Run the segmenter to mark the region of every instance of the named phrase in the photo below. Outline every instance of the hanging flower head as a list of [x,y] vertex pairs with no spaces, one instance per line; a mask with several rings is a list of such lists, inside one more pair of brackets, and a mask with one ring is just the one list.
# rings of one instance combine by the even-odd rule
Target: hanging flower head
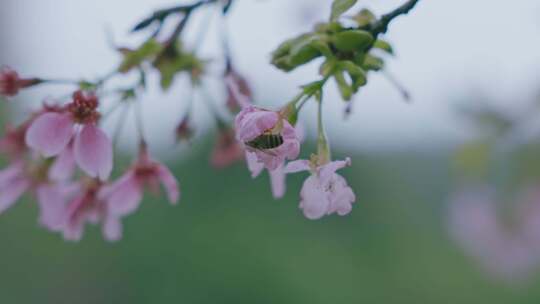
[[300,149],[300,143],[293,126],[283,117],[281,113],[258,108],[254,106],[250,106],[243,109],[237,116],[235,120],[235,129],[237,139],[245,145],[247,153],[254,153],[258,162],[263,164],[269,170],[274,170],[278,167],[283,164],[286,159],[294,159],[298,156]]
[[106,203],[97,196],[103,185],[99,180],[83,180],[81,186],[81,191],[70,202],[66,208],[64,222],[62,228],[63,235],[66,240],[73,241],[79,241],[82,237],[86,223],[95,224],[101,224],[104,237],[109,241],[118,241],[122,236],[122,226],[120,218],[110,212]]
[[288,163],[285,169],[285,173],[291,173],[309,170],[311,174],[304,182],[300,195],[301,196],[300,207],[308,219],[319,219],[325,215],[329,215],[335,213],[342,216],[348,214],[352,209],[352,205],[356,199],[355,194],[349,186],[344,178],[336,173],[337,170],[351,165],[351,160],[347,158],[341,161],[334,161],[319,165],[315,156],[311,161],[303,160],[299,160]]
[[112,213],[121,216],[129,214],[135,211],[141,202],[145,185],[157,193],[160,182],[166,190],[169,200],[171,204],[176,204],[180,197],[180,193],[177,180],[167,167],[156,161],[150,158],[146,147],[143,145],[138,158],[134,164],[125,174],[112,184],[103,188],[99,196],[106,201]]

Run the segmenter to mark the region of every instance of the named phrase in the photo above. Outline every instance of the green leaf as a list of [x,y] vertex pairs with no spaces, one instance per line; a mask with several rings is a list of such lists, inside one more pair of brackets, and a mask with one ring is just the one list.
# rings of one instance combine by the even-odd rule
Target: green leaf
[[357,0],[334,0],[333,4],[332,2],[332,7],[330,20],[333,21],[337,20],[340,16],[356,4]]
[[389,54],[394,55],[394,52],[392,46],[386,41],[379,39],[377,40],[376,40],[373,46],[375,48],[380,49],[384,51]]
[[372,44],[373,40],[373,36],[369,32],[361,30],[350,30],[346,31],[340,32],[333,36],[333,43],[336,48],[341,51],[347,52],[352,51],[363,51]]
[[133,68],[139,66],[143,61],[148,60],[157,55],[163,50],[163,45],[154,39],[150,39],[142,44],[137,50],[125,52],[124,58],[118,69],[119,72],[125,73],[129,71]]

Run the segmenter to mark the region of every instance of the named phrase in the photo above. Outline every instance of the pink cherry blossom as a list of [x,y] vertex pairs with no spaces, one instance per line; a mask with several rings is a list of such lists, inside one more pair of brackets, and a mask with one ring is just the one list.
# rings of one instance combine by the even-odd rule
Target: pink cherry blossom
[[167,167],[149,157],[148,152],[143,148],[136,162],[125,174],[112,184],[103,188],[100,193],[100,197],[107,201],[110,211],[117,216],[123,216],[134,212],[138,207],[142,199],[144,187],[149,186],[151,190],[157,191],[160,182],[164,186],[171,204],[175,204],[178,202],[180,195],[178,183],[176,179]]
[[228,166],[244,158],[244,150],[242,146],[236,141],[233,129],[222,129],[216,138],[216,142],[211,157],[210,163],[216,168],[220,169]]
[[84,228],[87,223],[92,224],[101,224],[103,236],[107,241],[116,241],[122,238],[122,226],[120,217],[110,212],[108,204],[99,198],[98,194],[102,188],[102,184],[98,181],[90,181],[84,185],[82,191],[69,202],[66,208],[63,224],[61,228],[63,233],[64,239],[71,241],[79,241],[82,237],[84,232]]
[[36,84],[40,80],[34,79],[24,79],[20,78],[17,72],[12,69],[8,67],[3,67],[0,71],[0,95],[7,96],[13,96],[17,95],[20,89]]
[[291,173],[309,170],[312,174],[304,181],[300,195],[301,196],[300,207],[307,219],[319,219],[325,215],[329,215],[334,213],[343,216],[349,213],[352,209],[352,205],[356,199],[355,195],[343,177],[335,173],[339,169],[350,166],[351,162],[349,158],[343,161],[334,161],[323,165],[317,166],[306,160],[299,160],[288,163],[285,169],[285,173]]
[[[245,144],[246,151],[249,153],[254,153],[258,162],[264,164],[264,167],[271,171],[283,164],[286,159],[294,159],[298,157],[300,150],[300,143],[293,126],[277,112],[262,109],[252,106],[247,106],[236,116],[235,125],[236,136],[239,141]],[[276,147],[271,149],[257,149],[249,146],[248,143],[262,135],[267,134],[278,135],[282,137],[283,143]]]
[[59,155],[67,148],[69,143],[73,140],[73,152],[75,161],[84,172],[92,177],[98,177],[104,181],[108,178],[112,169],[112,162],[113,154],[111,141],[103,131],[96,126],[99,115],[97,111],[98,103],[97,98],[91,94],[84,94],[81,90],[74,93],[73,102],[67,105],[63,111],[57,112],[46,111],[38,116],[31,124],[26,134],[25,139],[27,145],[31,148],[39,152],[45,157],[49,157]]
[[39,222],[44,227],[57,232],[63,225],[63,219],[67,200],[78,188],[71,184],[64,181],[60,182],[56,182],[52,181],[47,178],[48,163],[37,160],[31,160],[28,162],[19,159],[12,162],[10,166],[0,172],[0,213],[12,206],[20,197],[25,192],[31,192],[36,196],[40,211]]

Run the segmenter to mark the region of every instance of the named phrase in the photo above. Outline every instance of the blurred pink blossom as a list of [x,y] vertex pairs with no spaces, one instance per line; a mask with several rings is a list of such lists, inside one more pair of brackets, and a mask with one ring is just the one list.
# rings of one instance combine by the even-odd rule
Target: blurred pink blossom
[[514,219],[514,225],[505,224],[497,210],[497,198],[495,194],[495,189],[485,185],[476,185],[463,189],[454,195],[450,201],[449,220],[449,230],[452,237],[466,253],[476,259],[484,270],[495,277],[514,283],[528,279],[540,265],[540,241],[537,229],[540,216],[540,198],[538,190],[533,191],[527,190],[521,191],[521,195],[512,203]]

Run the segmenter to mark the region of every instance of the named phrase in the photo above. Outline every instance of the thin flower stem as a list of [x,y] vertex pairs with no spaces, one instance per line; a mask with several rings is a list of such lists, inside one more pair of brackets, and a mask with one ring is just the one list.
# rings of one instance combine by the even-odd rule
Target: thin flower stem
[[142,146],[146,144],[144,133],[144,125],[142,113],[142,108],[141,101],[139,100],[135,102],[135,119],[139,140]]
[[201,84],[200,90],[199,90],[203,96],[202,97],[203,102],[205,103],[210,111],[211,114],[216,121],[218,125],[219,128],[225,128],[226,125],[227,127],[227,123],[226,120],[222,118],[218,111],[217,112],[216,107],[212,101],[211,102],[212,98],[209,94],[205,87]]
[[330,150],[326,134],[324,127],[322,115],[323,110],[322,109],[323,100],[322,95],[322,91],[317,94],[318,110],[317,116],[318,128],[318,139],[317,146],[318,150],[317,152],[319,159],[318,158],[319,165],[325,164],[329,162],[331,158],[330,155]]
[[131,108],[131,104],[129,104],[124,107],[123,106],[123,110],[120,115],[121,115],[116,125],[114,130],[112,142],[113,142],[113,146],[116,147],[118,142],[119,137],[124,127],[127,120],[128,112]]
[[410,94],[406,88],[389,72],[385,69],[382,69],[382,74],[396,89],[401,94],[403,98],[407,103],[411,101],[411,97]]
[[215,10],[213,9],[209,9],[204,19],[204,24],[200,27],[199,31],[196,36],[197,37],[195,43],[194,41],[193,49],[194,53],[204,42],[209,32],[210,26],[212,22],[213,18],[213,14],[215,14]]
[[50,84],[69,85],[77,85],[81,82],[79,80],[67,79],[41,79],[41,78],[36,80],[38,84]]

